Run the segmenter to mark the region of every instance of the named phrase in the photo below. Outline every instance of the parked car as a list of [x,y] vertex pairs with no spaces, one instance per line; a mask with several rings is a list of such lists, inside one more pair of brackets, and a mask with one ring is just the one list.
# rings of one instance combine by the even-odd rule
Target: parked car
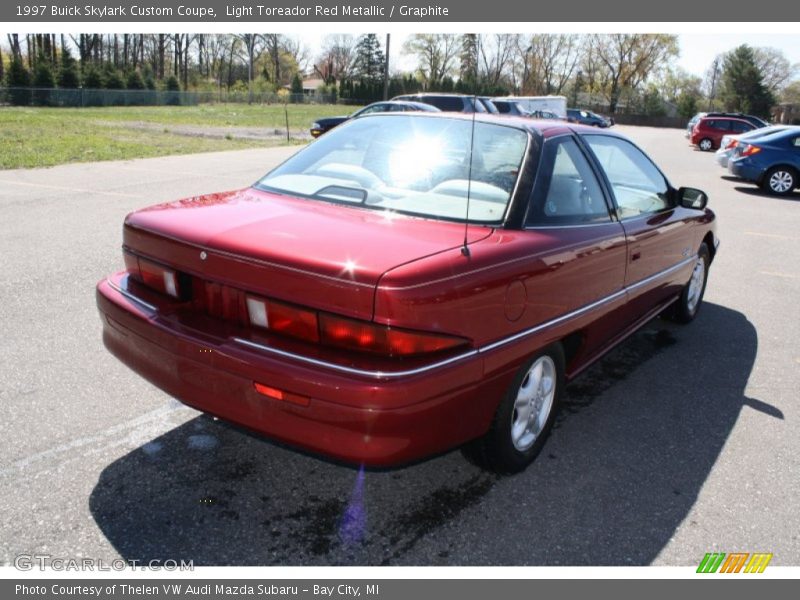
[[747,141],[752,140],[786,130],[790,126],[776,125],[753,130],[743,134],[737,135],[730,134],[723,136],[715,156],[718,164],[723,168],[727,169],[730,156],[732,155],[739,141]]
[[531,113],[523,109],[517,102],[510,100],[500,100],[494,99],[493,103],[500,114],[525,117],[530,117]]
[[699,122],[699,120],[708,114],[704,112],[699,112],[692,117],[688,122],[686,127],[685,136],[688,140],[691,136],[694,126]]
[[106,348],[140,375],[190,406],[291,445],[361,465],[397,465],[468,443],[479,449],[487,467],[502,472],[520,471],[538,455],[552,426],[564,385],[646,321],[668,309],[677,321],[690,322],[700,309],[709,269],[716,253],[715,219],[701,190],[674,187],[644,152],[623,136],[575,125],[488,115],[388,113],[353,119],[304,148],[248,189],[189,198],[139,210],[126,216],[123,232],[124,270],[98,282],[97,297]]
[[567,118],[569,122],[585,125],[604,128],[610,127],[613,123],[613,120],[595,113],[591,111],[579,109],[573,109],[567,108]]
[[742,119],[729,117],[713,117],[707,116],[700,119],[693,128],[690,140],[691,144],[703,151],[710,151],[719,148],[723,136],[728,135],[733,135],[745,133],[755,128],[752,124]]
[[462,94],[428,93],[419,93],[397,96],[392,100],[399,101],[410,101],[424,103],[432,105],[444,112],[450,112],[483,113],[488,112],[483,103],[477,100],[475,96]]
[[368,105],[347,116],[328,117],[317,119],[312,125],[310,129],[310,133],[312,137],[316,138],[337,126],[351,119],[370,114],[382,112],[406,112],[410,111],[439,112],[439,109],[429,104],[420,102],[400,101],[380,101]]
[[557,120],[566,121],[567,119],[561,117],[553,112],[541,110],[535,110],[530,116],[536,119]]
[[729,162],[729,170],[733,175],[756,184],[769,193],[782,196],[790,194],[800,186],[800,127],[795,126],[757,139],[740,140]]
[[703,117],[729,117],[736,118],[747,121],[755,128],[761,128],[770,125],[765,121],[758,117],[741,113],[729,112],[700,112],[693,116],[687,124],[686,137],[690,138],[694,127]]

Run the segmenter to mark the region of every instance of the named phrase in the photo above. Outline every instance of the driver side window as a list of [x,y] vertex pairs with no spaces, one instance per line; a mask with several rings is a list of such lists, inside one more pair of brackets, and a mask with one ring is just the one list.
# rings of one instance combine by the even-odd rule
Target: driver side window
[[602,189],[587,159],[574,139],[565,136],[550,140],[545,145],[533,202],[526,224],[534,226],[579,225],[609,222],[611,219]]
[[624,139],[600,135],[586,135],[584,138],[594,153],[606,174],[612,187],[619,211],[619,218],[626,219],[657,212],[671,207],[669,196],[669,186],[665,178],[645,154],[632,144]]

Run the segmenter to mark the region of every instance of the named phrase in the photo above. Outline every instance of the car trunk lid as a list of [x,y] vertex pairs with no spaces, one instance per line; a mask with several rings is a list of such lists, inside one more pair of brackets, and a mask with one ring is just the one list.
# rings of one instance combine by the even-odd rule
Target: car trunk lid
[[[129,215],[125,222],[124,241],[127,250],[170,266],[193,278],[193,289],[198,290],[198,280],[202,280],[207,294],[241,304],[243,291],[363,319],[372,319],[375,287],[382,274],[388,270],[458,246],[464,241],[464,224],[409,217],[378,211],[278,195],[251,189],[185,199],[140,210]],[[472,226],[468,230],[468,243],[488,236],[492,229]]]

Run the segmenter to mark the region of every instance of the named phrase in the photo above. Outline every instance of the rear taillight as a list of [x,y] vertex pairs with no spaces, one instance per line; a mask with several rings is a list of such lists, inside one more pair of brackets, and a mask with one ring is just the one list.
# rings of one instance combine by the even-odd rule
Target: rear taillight
[[761,151],[760,147],[754,145],[748,144],[743,147],[741,151],[741,156],[745,157],[754,155]]
[[467,340],[457,337],[398,329],[374,323],[341,317],[326,313],[322,313],[269,299],[248,295],[246,303],[249,317],[249,321],[252,325],[295,338],[353,351],[365,352],[387,356],[410,356],[437,352],[454,348],[466,344]]
[[736,139],[733,139],[732,141],[731,139],[725,147],[726,151],[728,149],[734,148],[737,144],[738,143]]
[[126,269],[131,276],[150,288],[158,292],[177,298],[181,298],[181,289],[179,273],[173,269],[124,251],[124,258]]
[[289,336],[313,342],[319,341],[318,321],[316,312],[284,303],[248,295],[247,300],[247,306],[250,324]]
[[176,271],[144,259],[139,257],[139,266],[141,278],[145,285],[157,291],[171,296],[175,298],[179,297],[177,274]]
[[407,356],[437,352],[454,348],[468,343],[465,339],[449,336],[397,329],[377,324],[354,320],[320,313],[320,341],[326,344],[343,348],[389,356]]

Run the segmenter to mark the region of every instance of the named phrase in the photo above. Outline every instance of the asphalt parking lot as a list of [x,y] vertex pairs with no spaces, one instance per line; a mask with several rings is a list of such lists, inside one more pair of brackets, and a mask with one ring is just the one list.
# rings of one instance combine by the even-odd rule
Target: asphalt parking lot
[[11,563],[18,554],[47,554],[60,558],[192,559],[196,565],[402,564],[414,565],[696,565],[706,552],[773,552],[773,565],[800,565],[800,405],[800,191],[789,198],[769,197],[747,184],[724,178],[712,155],[692,150],[680,130],[619,127],[653,155],[674,183],[707,190],[723,244],[711,270],[705,304],[696,322],[684,328],[656,319],[570,386],[558,425],[540,458],[522,475],[501,478],[481,472],[457,451],[399,470],[362,472],[283,448],[188,409],[133,374],[103,349],[93,287],[102,276],[121,269],[121,224],[127,211],[161,201],[245,186],[296,149],[274,148],[188,156],[62,166],[43,170],[0,171],[0,303],[2,310],[0,397],[5,414],[0,422],[0,562]]

